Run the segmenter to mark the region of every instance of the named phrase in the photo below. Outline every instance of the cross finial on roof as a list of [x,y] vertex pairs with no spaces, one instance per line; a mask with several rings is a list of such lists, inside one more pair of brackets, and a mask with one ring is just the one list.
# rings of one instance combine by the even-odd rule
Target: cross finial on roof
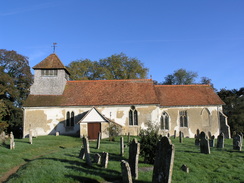
[[53,43],[53,47],[52,45],[53,49],[53,53],[55,53],[55,50],[57,46],[56,47],[57,43]]

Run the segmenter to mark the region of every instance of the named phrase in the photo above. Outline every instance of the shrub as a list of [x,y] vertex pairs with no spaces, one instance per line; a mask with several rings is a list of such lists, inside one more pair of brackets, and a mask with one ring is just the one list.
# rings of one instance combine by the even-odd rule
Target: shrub
[[114,141],[115,137],[119,135],[120,134],[122,130],[121,126],[115,123],[110,123],[109,127],[107,129],[109,136],[109,140],[110,140]]
[[153,164],[154,162],[155,157],[156,153],[157,144],[160,138],[159,133],[158,135],[159,128],[158,126],[150,122],[148,122],[148,128],[146,129],[141,130],[139,135],[140,137],[140,153],[143,158],[144,158],[144,162],[147,163]]

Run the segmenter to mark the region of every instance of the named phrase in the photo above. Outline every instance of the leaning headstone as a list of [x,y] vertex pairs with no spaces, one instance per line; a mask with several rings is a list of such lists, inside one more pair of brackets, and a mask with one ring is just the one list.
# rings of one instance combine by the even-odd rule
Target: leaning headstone
[[183,132],[180,131],[179,134],[179,142],[182,143],[183,143],[183,139],[184,135]]
[[199,135],[195,134],[195,145],[198,146],[200,145],[200,142]]
[[224,133],[223,132],[221,133],[220,134],[217,138],[217,148],[224,148]]
[[133,183],[132,180],[131,172],[129,164],[124,160],[122,160],[121,163],[122,180],[122,183]]
[[138,179],[138,165],[140,150],[140,143],[138,143],[137,139],[134,138],[131,143],[129,147],[129,163],[131,170],[132,177],[136,180]]
[[120,140],[120,154],[123,158],[124,154],[124,139],[121,135]]
[[32,134],[32,130],[29,130],[29,142],[31,145],[33,141]]
[[100,131],[98,134],[97,143],[97,147],[95,148],[99,149],[100,147],[101,135]]
[[203,132],[201,132],[200,137],[200,152],[206,154],[210,154],[210,147],[209,142],[207,138],[205,133]]
[[174,153],[175,151],[174,146],[171,142],[169,138],[165,137],[162,137],[160,141],[158,142],[157,147],[156,155],[154,163],[153,174],[152,183],[170,183],[172,179],[172,175],[174,159]]
[[214,135],[210,137],[212,138],[209,139],[209,143],[210,147],[214,147],[215,143],[215,136]]
[[101,165],[103,168],[107,168],[108,165],[109,153],[105,152],[103,152],[101,156]]
[[181,166],[181,170],[187,173],[189,173],[189,168],[185,165],[184,164]]
[[84,159],[85,159],[85,150],[82,146],[79,154],[79,158]]
[[242,147],[242,140],[240,135],[236,134],[237,135],[233,136],[233,149],[236,150],[241,151]]
[[94,155],[94,163],[99,164],[101,164],[101,155],[97,153]]
[[85,155],[86,163],[89,167],[90,166],[92,165],[90,157],[90,155],[89,142],[87,137],[83,137],[82,140],[83,138],[83,143]]
[[15,149],[15,145],[13,132],[11,132],[10,135],[10,149]]

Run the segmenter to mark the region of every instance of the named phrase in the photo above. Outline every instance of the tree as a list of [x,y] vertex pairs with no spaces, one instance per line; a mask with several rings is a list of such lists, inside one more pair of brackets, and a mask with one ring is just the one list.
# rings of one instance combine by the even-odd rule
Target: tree
[[141,63],[138,59],[134,58],[130,58],[123,53],[119,53],[121,54],[115,54],[111,56],[104,59],[100,59],[99,64],[104,70],[104,79],[141,79],[146,78],[148,73],[148,69],[144,67],[143,63]]
[[4,49],[0,49],[0,107],[1,105],[0,112],[0,120],[1,126],[9,126],[9,130],[13,130],[22,126],[22,112],[21,108],[24,100],[25,100],[29,93],[29,88],[33,80],[28,61],[27,57],[23,56],[19,54],[15,51],[9,51]]
[[228,119],[228,123],[230,126],[232,134],[234,132],[232,131],[240,132],[244,133],[244,89],[243,87],[238,90],[235,89],[231,90],[221,89],[218,93],[218,94],[223,101],[224,101],[226,105],[223,106],[223,112],[227,115]]
[[79,60],[71,62],[67,67],[71,74],[71,79],[76,80],[88,80],[109,79],[139,79],[146,78],[148,73],[148,69],[144,67],[143,63],[141,63],[138,59],[134,58],[130,58],[124,54],[122,53],[120,54],[115,54],[111,56],[104,59],[100,59],[97,63],[97,61],[92,61],[88,59],[83,60]]
[[193,84],[195,80],[195,78],[199,75],[195,72],[189,71],[187,71],[184,69],[179,69],[173,72],[175,73],[171,74],[170,74],[165,77],[165,82],[164,80],[163,84],[174,85],[186,85]]

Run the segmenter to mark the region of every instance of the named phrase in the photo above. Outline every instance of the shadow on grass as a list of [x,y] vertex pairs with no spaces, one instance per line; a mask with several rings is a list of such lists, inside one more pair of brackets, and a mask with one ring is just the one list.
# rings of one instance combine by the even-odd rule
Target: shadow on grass
[[80,182],[81,183],[99,183],[99,181],[97,181],[97,180],[85,177],[76,176],[70,175],[66,175],[65,177],[71,178],[75,180]]

